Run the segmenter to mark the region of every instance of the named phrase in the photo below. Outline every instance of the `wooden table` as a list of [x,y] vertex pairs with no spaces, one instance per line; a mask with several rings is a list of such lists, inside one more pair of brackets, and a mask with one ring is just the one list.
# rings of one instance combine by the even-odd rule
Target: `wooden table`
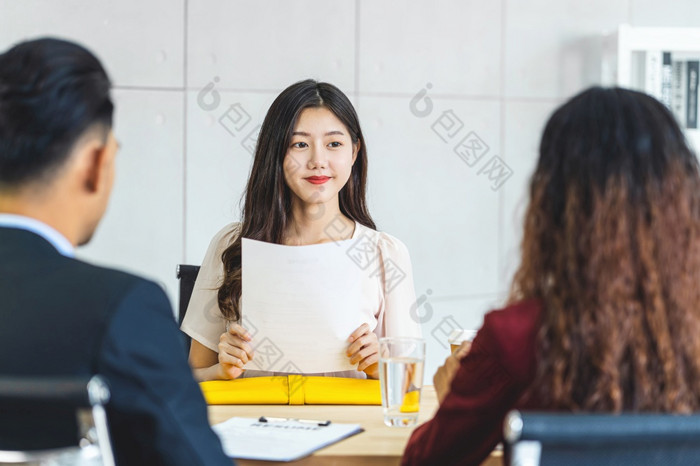
[[[383,424],[382,406],[324,405],[218,405],[209,407],[209,419],[211,424],[220,423],[232,417],[259,417],[263,415],[277,417],[328,420],[339,423],[349,423],[360,424],[366,431],[319,450],[311,456],[292,463],[285,463],[243,460],[237,460],[237,464],[253,466],[292,464],[296,466],[310,466],[320,465],[335,466],[358,465],[368,466],[391,465],[399,465],[401,456],[410,435],[414,428],[389,427]],[[425,386],[422,391],[419,424],[432,418],[438,406],[434,386]],[[501,452],[495,452],[482,464],[490,466],[501,465]]]

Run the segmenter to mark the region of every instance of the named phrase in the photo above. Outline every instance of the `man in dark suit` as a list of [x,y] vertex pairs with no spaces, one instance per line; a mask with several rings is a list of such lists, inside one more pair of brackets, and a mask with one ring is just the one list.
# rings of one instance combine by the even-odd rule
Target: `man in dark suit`
[[[208,423],[205,402],[187,363],[182,340],[167,297],[158,285],[135,276],[89,264],[73,258],[73,248],[89,241],[105,211],[113,184],[115,156],[119,148],[112,131],[113,106],[109,97],[110,82],[101,64],[90,52],[73,43],[51,39],[23,42],[0,56],[0,375],[80,375],[101,374],[108,381],[112,395],[107,411],[117,463],[124,465],[232,465]],[[25,418],[10,419],[0,413],[0,443],[28,442],[22,431]],[[46,427],[43,440],[60,444],[75,433],[60,424]]]

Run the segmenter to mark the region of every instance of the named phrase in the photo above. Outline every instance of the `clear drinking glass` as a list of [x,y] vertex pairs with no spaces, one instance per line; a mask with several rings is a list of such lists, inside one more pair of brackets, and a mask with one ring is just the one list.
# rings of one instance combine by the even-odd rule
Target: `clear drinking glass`
[[389,426],[410,426],[416,424],[418,416],[425,358],[425,340],[418,338],[389,337],[379,339],[379,369],[383,411],[385,424]]

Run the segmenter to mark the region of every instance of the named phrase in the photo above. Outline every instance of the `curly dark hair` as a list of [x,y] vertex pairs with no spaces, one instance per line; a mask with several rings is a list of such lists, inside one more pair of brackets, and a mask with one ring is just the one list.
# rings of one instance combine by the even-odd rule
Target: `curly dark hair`
[[618,88],[606,89],[597,87],[584,91],[559,108],[548,121],[541,141],[539,161],[530,185],[530,202],[525,218],[521,262],[511,287],[510,302],[536,297],[543,305],[537,342],[537,372],[529,394],[552,409],[618,412],[626,410],[685,413],[697,410],[700,404],[700,180],[697,160],[671,112],[654,98],[638,92]]

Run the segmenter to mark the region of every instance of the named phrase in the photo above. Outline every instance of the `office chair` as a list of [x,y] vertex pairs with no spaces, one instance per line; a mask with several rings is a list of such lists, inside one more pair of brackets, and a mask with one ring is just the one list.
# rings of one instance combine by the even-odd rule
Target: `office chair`
[[0,464],[81,465],[94,465],[115,466],[104,406],[110,398],[110,392],[104,379],[96,375],[75,377],[34,377],[0,376]]
[[681,465],[700,464],[700,415],[642,414],[583,414],[526,412],[510,411],[504,424],[504,436],[509,448],[511,466],[586,465],[644,466],[659,465]]
[[[180,264],[176,269],[176,276],[179,281],[179,293],[178,316],[178,324],[181,325],[183,320],[193,291],[194,285],[200,269],[200,266]],[[185,337],[187,355],[189,354],[190,340],[189,336],[183,333]]]

